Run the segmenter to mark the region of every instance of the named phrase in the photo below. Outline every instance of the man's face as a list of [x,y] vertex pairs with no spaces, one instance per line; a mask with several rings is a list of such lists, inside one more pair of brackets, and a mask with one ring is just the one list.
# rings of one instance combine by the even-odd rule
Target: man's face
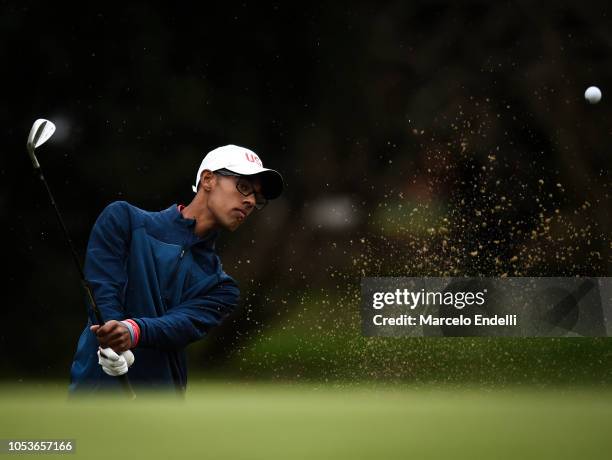
[[255,194],[245,196],[238,190],[237,186],[238,180],[249,182],[257,194],[261,193],[261,184],[258,178],[250,178],[231,176],[223,176],[215,173],[208,197],[208,207],[220,227],[232,231],[236,230],[246,219],[255,208],[256,199]]

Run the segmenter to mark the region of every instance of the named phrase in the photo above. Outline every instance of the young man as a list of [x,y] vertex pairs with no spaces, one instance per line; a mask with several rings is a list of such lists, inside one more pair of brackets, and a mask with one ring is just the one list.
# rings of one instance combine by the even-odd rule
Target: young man
[[117,376],[127,372],[133,388],[164,389],[170,387],[182,392],[186,389],[187,373],[185,347],[204,336],[237,306],[239,294],[237,283],[224,272],[215,250],[215,239],[221,229],[236,230],[255,209],[261,210],[268,201],[279,196],[283,188],[282,177],[277,171],[264,168],[260,159],[254,152],[242,147],[228,145],[209,152],[203,160],[196,176],[195,196],[188,206],[174,205],[160,212],[144,211],[124,201],[113,202],[102,211],[92,230],[87,249],[84,270],[106,324],[96,326],[91,308],[89,321],[80,337],[71,370],[70,393],[79,393],[119,387]]

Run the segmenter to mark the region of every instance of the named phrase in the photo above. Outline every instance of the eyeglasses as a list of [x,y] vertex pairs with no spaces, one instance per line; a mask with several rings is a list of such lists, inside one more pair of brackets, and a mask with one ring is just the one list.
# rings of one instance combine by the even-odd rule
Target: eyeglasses
[[255,199],[255,208],[259,210],[263,209],[269,201],[260,193],[256,192],[253,185],[251,181],[240,175],[231,171],[224,169],[220,170],[214,171],[214,173],[222,176],[231,177],[237,177],[236,188],[243,196],[248,196],[254,193]]

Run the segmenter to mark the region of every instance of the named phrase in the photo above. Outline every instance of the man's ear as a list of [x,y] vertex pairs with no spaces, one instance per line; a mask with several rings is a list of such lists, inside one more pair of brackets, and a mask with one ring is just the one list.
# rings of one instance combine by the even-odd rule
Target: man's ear
[[200,178],[200,185],[206,192],[210,192],[213,186],[215,181],[215,177],[214,173],[209,170],[204,170],[201,175]]

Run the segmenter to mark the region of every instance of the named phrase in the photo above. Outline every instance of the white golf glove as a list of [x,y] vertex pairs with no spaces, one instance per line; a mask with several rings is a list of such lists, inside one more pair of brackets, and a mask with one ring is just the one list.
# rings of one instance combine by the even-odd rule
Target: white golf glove
[[99,359],[98,362],[102,367],[103,371],[108,375],[113,376],[117,376],[122,375],[128,372],[128,368],[133,364],[135,359],[133,353],[129,350],[118,354],[111,348],[100,348],[99,346],[97,353]]

